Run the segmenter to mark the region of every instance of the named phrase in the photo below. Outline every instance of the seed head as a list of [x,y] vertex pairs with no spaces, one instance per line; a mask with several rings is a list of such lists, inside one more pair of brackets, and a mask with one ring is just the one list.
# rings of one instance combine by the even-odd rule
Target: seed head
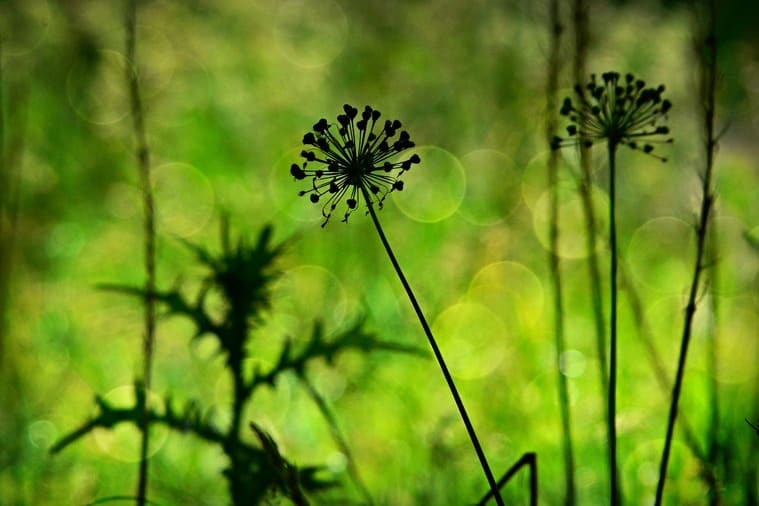
[[323,118],[314,125],[312,131],[305,134],[302,143],[308,147],[300,153],[305,160],[301,165],[291,164],[290,174],[297,180],[311,179],[311,187],[299,192],[300,197],[308,195],[310,202],[322,205],[323,228],[341,201],[345,199],[346,210],[342,221],[346,222],[351,213],[359,207],[362,195],[368,195],[370,199],[367,205],[377,204],[380,209],[389,192],[403,190],[404,184],[399,178],[415,164],[420,163],[420,156],[414,154],[402,161],[393,161],[395,155],[415,146],[399,120],[386,120],[383,125],[377,126],[381,113],[367,105],[359,116],[359,110],[345,103],[343,107],[344,113],[337,116],[337,124],[332,124]]
[[661,139],[669,134],[669,128],[661,124],[666,118],[672,102],[661,97],[665,89],[663,84],[655,88],[646,88],[645,82],[628,73],[623,80],[618,72],[607,72],[602,75],[602,82],[598,82],[595,74],[591,74],[591,79],[584,87],[578,84],[574,89],[577,99],[576,105],[568,96],[564,101],[560,110],[560,114],[569,118],[571,124],[566,127],[567,137],[554,136],[551,143],[552,149],[558,149],[565,146],[576,145],[591,147],[594,143],[606,141],[615,146],[622,145],[646,153],[666,162],[666,158],[653,154],[654,148],[653,144],[672,143],[672,138]]

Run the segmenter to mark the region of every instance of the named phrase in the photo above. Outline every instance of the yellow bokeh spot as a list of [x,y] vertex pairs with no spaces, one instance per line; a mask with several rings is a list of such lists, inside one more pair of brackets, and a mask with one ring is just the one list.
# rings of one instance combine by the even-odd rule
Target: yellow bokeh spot
[[520,263],[508,261],[503,261],[490,264],[479,271],[471,281],[467,294],[468,300],[485,305],[496,314],[511,328],[513,333],[528,334],[534,334],[542,321],[544,301],[544,290],[541,282],[535,273]]
[[167,163],[154,168],[152,175],[153,179],[154,200],[159,203],[156,207],[157,221],[160,232],[167,233],[176,236],[186,238],[201,230],[213,215],[215,204],[215,195],[212,187],[207,177],[198,169],[188,164],[182,163]]
[[[457,211],[464,197],[466,183],[464,170],[459,160],[451,153],[441,148],[434,146],[422,146],[412,150],[421,157],[421,164],[413,166],[411,170],[402,176],[405,186],[403,191],[392,193],[392,200],[403,213],[414,220],[427,223],[438,222],[447,218]],[[411,156],[404,153],[401,158]]]
[[[138,427],[132,423],[122,423],[110,428],[96,428],[92,432],[95,441],[100,450],[113,459],[128,462],[137,462],[140,458],[140,444],[141,436]],[[116,408],[133,408],[136,402],[134,385],[126,385],[114,389],[103,396],[104,401],[109,405]],[[164,444],[168,437],[169,429],[164,426],[155,424],[151,426],[148,453],[148,457],[152,457]],[[160,397],[152,392],[148,392],[147,402],[149,407],[163,411],[158,407],[163,404]]]
[[683,293],[689,286],[693,271],[693,263],[695,256],[694,229],[684,221],[674,217],[661,217],[650,220],[638,228],[631,237],[627,251],[627,257],[631,270],[635,277],[649,287],[663,293]]
[[463,379],[477,379],[489,375],[501,364],[509,347],[506,327],[501,319],[484,305],[473,303],[458,303],[448,308],[439,314],[432,326],[433,333],[436,337],[453,376]]
[[461,158],[461,163],[464,168],[466,176],[466,190],[459,211],[463,217],[474,224],[486,226],[495,224],[504,220],[514,211],[521,201],[520,188],[520,176],[514,167],[514,162],[504,153],[490,149],[483,149],[470,152]]
[[[586,257],[588,253],[587,236],[588,225],[582,199],[576,190],[569,188],[558,187],[546,191],[538,198],[533,209],[533,224],[534,232],[542,246],[546,249],[550,249],[550,215],[552,198],[558,198],[558,217],[559,236],[557,252],[560,257],[570,259],[578,259]],[[599,188],[593,187],[591,197],[597,231],[595,245],[596,251],[603,245],[601,238],[604,234],[608,201],[606,193]]]

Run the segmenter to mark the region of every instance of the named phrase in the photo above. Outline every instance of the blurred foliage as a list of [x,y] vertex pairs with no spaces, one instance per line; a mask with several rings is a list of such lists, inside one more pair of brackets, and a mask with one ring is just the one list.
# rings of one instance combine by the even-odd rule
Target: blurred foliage
[[[185,276],[182,293],[200,293],[207,273],[177,238],[200,246],[216,234],[218,211],[228,212],[233,229],[250,231],[272,222],[280,235],[297,237],[281,256],[283,275],[270,286],[272,311],[255,331],[262,338],[241,360],[248,379],[279,364],[282,335],[294,338],[287,363],[294,363],[318,331],[323,347],[351,331],[358,305],[368,308],[362,332],[409,346],[423,343],[370,225],[358,212],[350,224],[319,229],[319,213],[299,198],[288,171],[308,127],[345,103],[372,104],[402,121],[419,145],[422,164],[406,177],[405,201],[384,206],[382,222],[448,357],[458,359],[452,368],[495,472],[499,475],[528,451],[538,454],[541,504],[560,503],[562,476],[545,244],[548,192],[560,191],[564,285],[568,310],[566,368],[574,416],[579,504],[599,504],[607,495],[603,425],[586,270],[581,249],[584,233],[571,170],[578,161],[567,151],[558,188],[547,188],[544,89],[548,31],[543,1],[228,0],[179,2],[152,0],[138,3],[137,69],[144,95],[157,198],[159,287]],[[12,505],[80,504],[133,491],[138,436],[131,423],[96,431],[52,459],[47,450],[91,411],[93,391],[114,411],[134,408],[134,377],[140,369],[141,301],[93,289],[99,283],[141,286],[141,209],[125,78],[123,5],[95,0],[5,0],[0,3],[3,117],[1,286],[8,294],[0,342],[0,502]],[[703,161],[691,16],[686,2],[591,2],[589,11],[591,36],[588,70],[630,72],[666,86],[673,105],[668,123],[675,138],[665,165],[636,153],[619,153],[618,214],[621,252],[630,270],[620,308],[620,453],[624,491],[633,503],[651,502],[670,392],[660,387],[629,303],[634,289],[651,339],[670,378],[674,371]],[[744,503],[756,478],[754,431],[744,421],[757,419],[759,296],[759,259],[746,237],[758,238],[759,56],[748,3],[733,1],[720,4],[718,130],[723,130],[716,165],[718,270],[701,301],[681,408],[703,446],[711,414],[707,385],[718,384],[723,497],[728,505]],[[393,354],[336,354],[334,368],[318,360],[309,366],[312,382],[333,406],[377,504],[465,503],[481,498],[485,488],[434,364]],[[191,399],[203,400],[201,422],[213,410],[224,428],[233,383],[228,372],[229,349],[208,338],[185,340],[197,330],[189,318],[171,318],[160,323],[153,388],[186,399],[172,416],[189,417]],[[334,479],[343,480],[346,462],[294,374],[284,374],[273,389],[261,389],[245,418],[269,433],[288,462],[325,462]],[[215,505],[229,500],[219,471],[230,464],[217,447],[166,431],[152,458],[150,497],[160,504]],[[698,462],[681,439],[675,444],[667,494],[671,503],[699,503],[706,496]],[[510,504],[527,500],[527,478],[517,478],[505,488]],[[716,329],[718,366],[711,373],[706,345],[712,327]],[[565,58],[572,53],[570,12],[563,4]],[[208,293],[209,317],[224,319],[220,295]],[[603,162],[596,163],[598,206],[605,205]],[[561,71],[562,97],[572,86],[568,65]],[[255,435],[247,429],[241,437],[254,449]]]

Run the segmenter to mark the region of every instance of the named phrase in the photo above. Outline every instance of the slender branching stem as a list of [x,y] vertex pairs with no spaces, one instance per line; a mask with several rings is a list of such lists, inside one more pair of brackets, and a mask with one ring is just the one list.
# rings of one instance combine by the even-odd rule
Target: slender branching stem
[[[707,470],[706,476],[709,489],[709,506],[718,506],[723,503],[721,488],[715,472],[721,456],[720,431],[720,417],[719,386],[717,380],[717,374],[719,363],[719,358],[717,348],[718,336],[719,304],[717,295],[713,292],[709,300],[710,306],[709,330],[707,344],[707,368],[709,379],[708,391],[710,411],[709,416],[708,439],[705,466]],[[718,258],[718,250],[716,229],[713,222],[709,235],[709,255],[712,260]],[[719,274],[717,262],[711,261],[709,269],[709,282],[713,288],[719,285]],[[679,421],[682,429],[684,413]]]
[[[150,173],[150,159],[144,122],[144,116],[136,67],[136,19],[137,11],[136,0],[127,0],[126,13],[126,48],[127,64],[126,75],[129,89],[134,132],[136,140],[136,149],[143,200],[144,223],[144,247],[146,278],[145,296],[145,326],[143,342],[143,387],[148,400],[152,381],[152,367],[154,348],[156,312],[154,296],[156,283],[155,264],[155,240],[154,207]],[[149,419],[146,400],[139,426],[142,434],[140,452],[137,503],[142,506],[146,503],[146,496],[148,476]]]
[[617,143],[611,138],[608,142],[609,174],[609,227],[611,264],[610,277],[610,348],[609,375],[608,416],[610,481],[611,491],[610,498],[612,506],[622,504],[619,490],[619,478],[617,466],[616,404],[617,370],[617,244],[615,205],[616,198],[615,181],[616,177],[615,170],[615,160]]
[[498,490],[496,482],[485,455],[456,386],[446,364],[442,354],[416,298],[395,256],[378,219],[371,196],[367,188],[362,183],[361,190],[369,212],[382,243],[415,311],[455,402],[486,477],[489,485],[498,505],[503,506],[504,502]]
[[[618,260],[618,274],[625,288],[626,296],[639,339],[644,346],[647,358],[651,365],[657,382],[662,390],[668,393],[672,381],[665,370],[663,362],[654,344],[651,329],[644,314],[643,303],[626,265],[624,257],[620,256]],[[715,468],[709,461],[707,453],[701,446],[694,430],[685,413],[679,416],[679,426],[683,436],[683,441],[702,466],[702,473],[710,487],[716,483]]]
[[700,280],[703,269],[709,221],[713,209],[714,197],[712,190],[712,179],[716,142],[714,131],[715,95],[717,68],[716,41],[715,33],[716,1],[710,1],[709,34],[706,38],[706,60],[702,65],[705,87],[704,113],[706,166],[702,179],[702,195],[699,219],[696,230],[696,256],[693,268],[693,274],[686,309],[675,381],[672,392],[667,427],[661,460],[656,492],[655,505],[660,506],[662,502],[673,435],[678,412],[678,406],[683,384],[686,361],[696,309],[696,303],[700,288]]
[[347,460],[347,471],[356,488],[363,498],[364,503],[368,506],[374,506],[374,501],[366,485],[361,477],[359,470],[354,457],[345,437],[340,429],[337,418],[330,408],[325,398],[318,391],[305,374],[299,373],[299,377],[305,386],[310,396],[317,406],[320,412],[327,422],[334,440]]
[[[558,253],[559,237],[559,194],[557,186],[558,176],[558,150],[551,150],[548,162],[548,187],[553,191],[550,204],[549,235],[550,242],[549,261],[554,303],[554,326],[556,370],[562,432],[565,473],[565,505],[572,506],[576,503],[575,471],[568,386],[567,378],[561,371],[561,357],[566,347],[564,331],[564,310],[560,258]],[[549,111],[556,111],[559,65],[559,51],[562,28],[559,19],[559,9],[558,0],[552,0],[549,5],[549,37],[550,43],[546,97]],[[554,133],[557,129],[557,118],[555,112],[547,116],[546,125],[546,138],[549,146]]]
[[[717,294],[712,291],[710,298],[710,318],[709,322],[707,367],[709,372],[709,401],[710,411],[708,435],[708,465],[711,472],[708,476],[711,480],[709,487],[709,506],[718,506],[723,503],[721,487],[715,475],[718,463],[721,457],[719,388],[717,380],[717,373],[719,358],[717,350],[718,334],[719,306]],[[706,22],[696,21],[702,39],[706,44],[705,49],[701,44],[701,40],[697,41],[696,49],[701,65],[701,96],[704,107],[704,132],[706,140],[707,160],[713,160],[714,115],[715,105],[716,65],[716,0],[709,0],[709,12]],[[718,232],[713,222],[708,233],[709,277],[710,287],[719,287],[718,250]],[[683,426],[681,416],[680,426]]]

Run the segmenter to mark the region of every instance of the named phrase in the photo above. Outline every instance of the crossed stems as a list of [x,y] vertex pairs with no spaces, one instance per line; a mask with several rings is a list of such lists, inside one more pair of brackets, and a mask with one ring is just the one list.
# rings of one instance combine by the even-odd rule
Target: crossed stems
[[361,181],[360,189],[365,200],[370,214],[381,241],[416,313],[455,402],[486,477],[496,502],[500,506],[505,506],[495,479],[468,415],[466,409],[460,396],[440,350],[422,311],[410,286],[398,262],[386,237],[376,214],[371,196],[365,185]]

